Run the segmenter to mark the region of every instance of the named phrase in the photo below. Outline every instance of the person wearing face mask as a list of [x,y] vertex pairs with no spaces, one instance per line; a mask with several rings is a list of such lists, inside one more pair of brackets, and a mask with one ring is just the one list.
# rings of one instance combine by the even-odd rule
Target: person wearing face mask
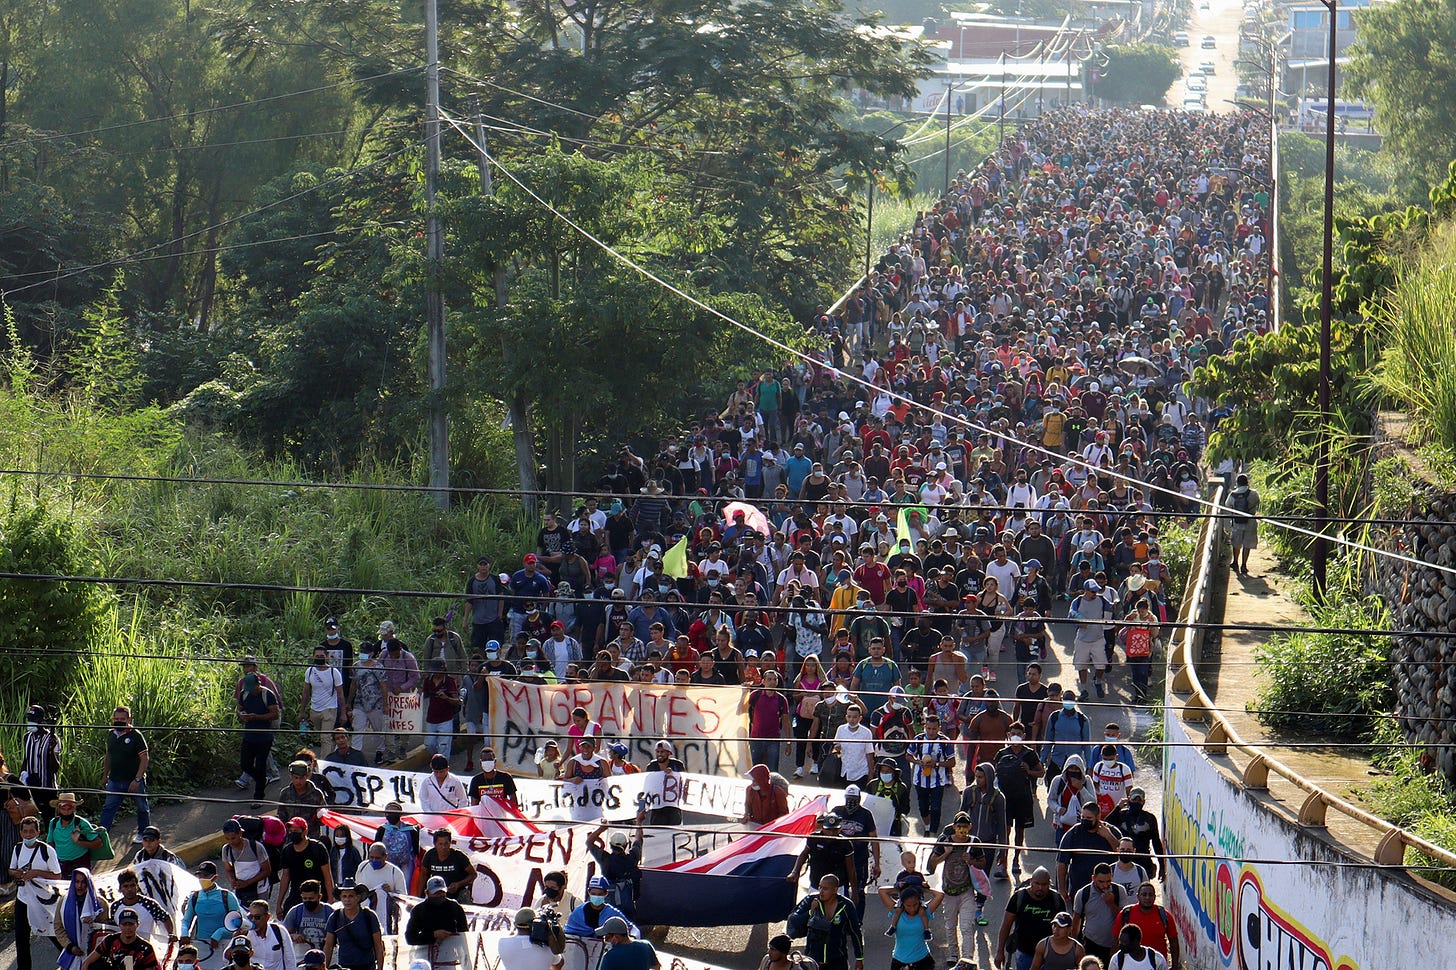
[[45,841],[48,845],[53,846],[61,874],[68,876],[77,868],[89,867],[92,851],[100,849],[107,841],[104,832],[76,812],[77,798],[73,792],[63,792],[50,804],[57,812],[48,825]]
[[609,902],[612,887],[610,882],[604,875],[596,875],[589,881],[587,900],[571,912],[563,930],[569,936],[592,937],[597,929],[609,919],[616,917],[626,922],[632,935],[639,936],[641,931],[616,907]]
[[188,895],[184,902],[178,930],[181,941],[185,944],[197,940],[209,940],[216,946],[226,940],[230,931],[225,924],[227,915],[241,910],[241,904],[238,898],[231,890],[220,887],[217,882],[218,871],[215,862],[205,861],[194,870],[201,887]]
[[1054,710],[1048,717],[1042,735],[1043,740],[1041,757],[1047,768],[1046,776],[1048,787],[1060,773],[1064,764],[1075,754],[1080,759],[1090,740],[1090,722],[1087,716],[1077,708],[1077,693],[1070,689],[1063,693],[1059,709]]
[[551,665],[542,655],[542,645],[539,639],[532,637],[525,640],[520,649],[519,679],[525,682],[539,684],[556,684],[560,681]]
[[58,777],[61,766],[62,745],[46,710],[37,704],[27,709],[26,718],[27,731],[24,737],[19,776],[20,783],[29,789],[30,799],[39,809],[38,816],[43,823],[48,822],[51,814],[49,803],[57,794]]
[[325,902],[333,902],[333,882],[328,849],[320,842],[308,836],[309,824],[306,819],[296,816],[287,821],[287,839],[279,854],[280,865],[278,898],[281,902],[280,909],[285,912],[301,901],[301,887],[307,882],[318,879],[322,885],[322,897]]
[[338,725],[344,706],[344,693],[343,676],[340,670],[331,665],[328,649],[322,645],[314,649],[312,666],[305,671],[305,682],[301,700],[300,733],[306,735],[306,728],[317,732],[321,745],[327,742],[334,727]]
[[1115,862],[1117,848],[1122,834],[1101,819],[1096,801],[1082,803],[1078,823],[1062,834],[1059,841],[1056,873],[1059,892],[1068,899],[1092,882],[1093,870],[1098,864]]
[[330,859],[330,869],[335,886],[352,878],[363,862],[363,855],[354,838],[352,830],[346,825],[337,825],[327,835],[326,842],[328,846]]
[[499,799],[517,808],[520,808],[516,783],[511,775],[498,770],[498,764],[495,750],[488,745],[480,750],[479,772],[473,776],[467,788],[468,799],[472,806],[479,805],[486,796]]
[[61,864],[54,848],[40,838],[40,821],[34,815],[23,818],[18,826],[20,840],[13,848],[7,861],[9,877],[17,884],[13,918],[16,941],[17,970],[32,970],[30,944],[32,931],[49,937],[53,931],[44,918],[47,909],[44,901],[52,895],[49,889],[39,884],[36,880],[62,878]]
[[550,635],[541,645],[542,657],[549,665],[559,680],[566,680],[569,667],[582,663],[583,651],[579,641],[567,635],[565,624],[558,620],[553,620],[549,626]]
[[600,872],[607,880],[610,886],[609,901],[629,917],[635,917],[635,901],[640,892],[643,831],[640,816],[633,838],[621,831],[613,832],[605,845],[600,837],[607,827],[603,824],[594,829],[588,838],[588,849]]
[[137,816],[137,834],[133,841],[134,845],[141,845],[141,831],[151,825],[149,803],[145,796],[150,754],[144,735],[132,727],[132,717],[130,707],[119,705],[114,709],[112,730],[107,734],[103,769],[104,787],[108,793],[99,820],[100,827],[109,831],[124,798],[135,799]]
[[545,873],[541,883],[542,900],[537,909],[542,916],[548,913],[553,914],[563,923],[577,907],[581,905],[581,900],[567,889],[567,877],[564,871],[555,870]]
[[971,718],[963,735],[963,740],[976,742],[972,755],[977,766],[991,760],[1007,739],[1013,719],[1003,707],[998,693],[989,687],[984,694],[984,709]]
[[856,785],[849,785],[845,790],[844,803],[831,809],[832,813],[840,818],[840,835],[851,841],[854,848],[856,879],[845,887],[847,891],[852,890],[851,896],[859,907],[863,908],[865,883],[878,878],[881,870],[881,845],[874,816],[862,803],[860,787]]
[[253,960],[253,945],[248,936],[240,934],[230,940],[224,950],[224,954],[228,961],[227,966],[233,970],[263,970],[263,965]]
[[343,689],[346,696],[349,692],[352,670],[355,663],[355,645],[341,633],[341,624],[335,616],[328,616],[324,622],[324,635],[318,646],[324,648],[328,655],[330,666],[339,671],[343,679]]
[[1158,817],[1144,808],[1146,793],[1142,787],[1135,786],[1129,790],[1127,801],[1115,809],[1107,818],[1108,823],[1116,827],[1133,841],[1135,854],[1134,860],[1145,869],[1149,877],[1156,876],[1160,871],[1159,859],[1166,851],[1160,834]]
[[[1149,878],[1148,871],[1138,862],[1134,841],[1125,834],[1118,844],[1117,861],[1112,867],[1113,880],[1125,889],[1129,899],[1135,899],[1138,887]],[[1116,825],[1111,816],[1108,817],[1109,825]]]
[[321,902],[321,884],[316,880],[308,880],[300,886],[300,902],[288,910],[282,923],[298,949],[309,950],[323,948],[327,925],[333,909]]
[[382,840],[370,843],[366,859],[353,873],[353,882],[361,893],[364,904],[384,918],[390,912],[389,897],[403,895],[408,892],[409,881],[405,871],[388,859],[388,850]]
[[345,713],[366,761],[381,765],[384,759],[382,740],[385,723],[385,699],[388,693],[387,672],[378,659],[378,645],[366,643],[359,647],[359,660],[352,673],[347,698]]
[[305,818],[308,832],[318,832],[318,810],[326,806],[328,800],[322,789],[312,780],[313,770],[308,761],[302,758],[297,758],[288,765],[289,784],[279,792],[277,815],[286,824],[291,824],[291,818],[300,817]]

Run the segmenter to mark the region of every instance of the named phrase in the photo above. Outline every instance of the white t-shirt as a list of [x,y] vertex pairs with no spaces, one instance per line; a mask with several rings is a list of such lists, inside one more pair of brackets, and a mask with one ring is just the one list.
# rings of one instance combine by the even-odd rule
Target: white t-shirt
[[467,806],[468,801],[466,791],[462,782],[453,775],[447,775],[445,782],[438,781],[433,772],[425,776],[419,787],[419,801],[422,811],[428,813],[442,813]]
[[315,711],[325,711],[337,709],[337,689],[342,687],[342,676],[340,671],[333,667],[319,668],[311,665],[306,672],[306,682],[310,689],[310,708]]
[[874,748],[874,736],[872,731],[861,722],[857,729],[846,723],[839,726],[833,740],[840,745],[841,755],[841,774],[847,780],[857,780],[867,778],[870,772]]
[[386,894],[403,895],[407,893],[408,889],[404,875],[396,865],[387,861],[377,870],[372,867],[370,860],[366,859],[359,866],[354,875],[354,881],[364,892],[363,904],[370,908],[383,919],[388,910]]
[[503,938],[498,941],[498,950],[501,960],[502,970],[548,970],[562,962],[563,957],[554,954],[548,946],[533,943],[528,935],[518,935]]
[[258,933],[256,927],[249,929],[247,935],[253,947],[253,962],[265,970],[296,970],[297,962],[294,945],[290,935],[282,926],[270,920],[263,933]]

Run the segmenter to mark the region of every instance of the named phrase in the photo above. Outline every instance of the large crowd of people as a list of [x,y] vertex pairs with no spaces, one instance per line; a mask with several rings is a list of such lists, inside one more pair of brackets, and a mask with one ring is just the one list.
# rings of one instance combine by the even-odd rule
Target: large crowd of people
[[[1161,845],[1116,719],[1090,717],[1081,705],[1144,699],[1169,615],[1171,573],[1160,548],[1169,522],[1194,510],[1203,485],[1206,438],[1228,411],[1186,393],[1192,369],[1269,323],[1268,130],[1254,115],[1066,109],[1031,122],[924,213],[844,301],[809,320],[820,349],[739,380],[727,398],[639,455],[625,445],[605,469],[597,494],[543,518],[535,546],[508,564],[482,557],[466,585],[460,633],[444,615],[414,650],[389,620],[356,649],[331,619],[316,649],[304,698],[289,700],[249,657],[235,693],[243,732],[238,785],[264,800],[281,723],[317,734],[323,760],[379,765],[413,742],[384,730],[387,697],[417,691],[443,809],[505,789],[487,733],[490,678],[741,686],[756,781],[781,790],[791,777],[844,790],[844,804],[823,816],[800,861],[814,887],[788,921],[814,961],[831,970],[862,962],[866,888],[890,907],[895,966],[931,970],[931,928],[939,916],[952,962],[972,953],[993,879],[1016,880],[992,947],[999,968],[1177,966],[1177,940],[1155,898]],[[259,922],[340,896],[343,907],[310,922],[320,939],[368,911],[369,873],[429,864],[392,807],[377,840],[342,872],[333,863],[346,846],[321,846],[315,881],[279,879],[233,829],[224,873]],[[570,735],[541,746],[536,772],[567,782],[634,770],[626,745],[602,750],[583,710]],[[34,847],[52,842],[56,874],[92,851],[27,813],[10,832],[7,876],[24,888],[44,871]],[[290,757],[278,817],[306,850],[319,833],[314,814],[327,803],[313,750]],[[917,834],[935,842],[923,875],[910,854],[893,880],[867,837]],[[1054,869],[1023,862],[1026,830],[1044,819],[1058,835]],[[895,831],[879,834],[857,803],[864,792],[893,799]],[[455,899],[447,831],[426,895]],[[124,762],[114,795],[144,804],[145,765]],[[630,942],[628,913],[597,909],[589,928]],[[346,967],[372,970],[378,921],[369,922]],[[449,792],[451,758],[461,754],[487,782]],[[11,791],[54,788],[54,766],[36,762]],[[429,934],[454,932],[458,918],[443,905],[425,911]],[[782,815],[771,796],[751,800],[748,823]],[[776,936],[763,964],[779,968],[789,956],[790,938]],[[110,802],[100,824],[76,832],[96,840],[116,815]],[[529,937],[538,915],[522,911],[517,927]],[[137,949],[124,920],[115,947]]]

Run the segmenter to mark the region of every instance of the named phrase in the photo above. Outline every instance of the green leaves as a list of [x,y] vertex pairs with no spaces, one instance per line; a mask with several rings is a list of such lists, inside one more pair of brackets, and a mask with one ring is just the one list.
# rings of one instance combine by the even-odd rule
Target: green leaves
[[1096,83],[1095,92],[1098,97],[1125,104],[1161,104],[1170,88],[1181,72],[1176,51],[1168,47],[1150,44],[1135,44],[1105,48],[1106,65],[1103,69],[1104,77]]

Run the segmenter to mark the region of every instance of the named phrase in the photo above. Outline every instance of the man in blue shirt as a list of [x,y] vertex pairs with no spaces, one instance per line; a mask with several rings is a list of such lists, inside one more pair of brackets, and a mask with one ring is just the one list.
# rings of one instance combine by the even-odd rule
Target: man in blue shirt
[[659,966],[659,958],[651,942],[644,940],[632,940],[631,935],[631,926],[625,918],[615,916],[607,918],[595,933],[609,944],[610,948],[601,958],[599,970],[653,970]]
[[869,644],[870,657],[856,665],[850,690],[859,695],[868,708],[868,715],[872,718],[886,702],[891,688],[900,684],[900,674],[897,664],[885,657],[886,645],[883,638],[875,637]]
[[805,454],[805,449],[803,443],[796,443],[793,447],[792,456],[786,460],[785,465],[786,484],[791,498],[798,498],[804,481],[812,471],[813,463]]

